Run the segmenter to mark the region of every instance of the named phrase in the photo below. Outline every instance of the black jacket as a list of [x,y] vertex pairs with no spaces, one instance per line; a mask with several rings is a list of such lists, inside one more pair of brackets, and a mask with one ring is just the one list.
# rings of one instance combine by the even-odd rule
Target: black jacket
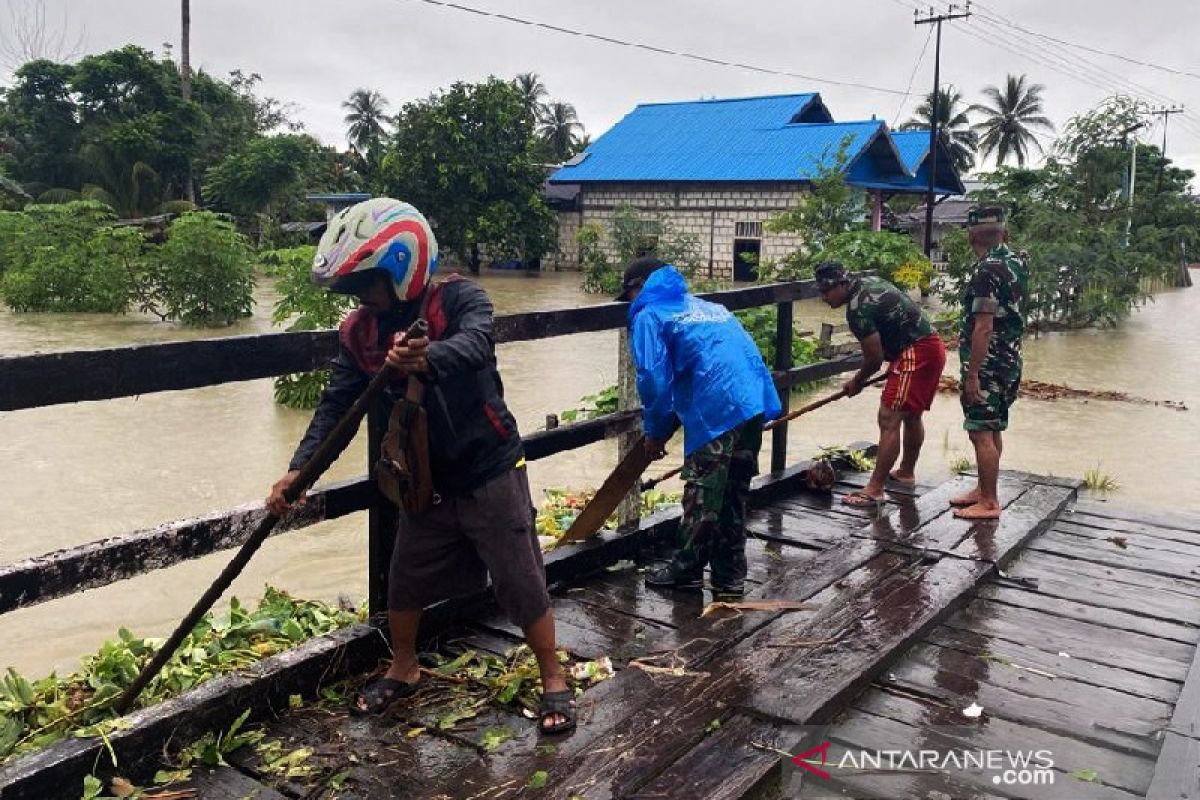
[[[503,389],[495,358],[493,306],[485,291],[469,279],[443,282],[437,299],[426,314],[434,324],[435,337],[428,347],[429,374],[420,378],[426,383],[424,406],[428,415],[431,463],[436,492],[443,495],[464,495],[515,466],[524,453],[515,420],[503,400]],[[306,433],[292,458],[290,469],[299,469],[364,389],[371,378],[342,341],[342,349],[332,363],[332,376]],[[379,346],[384,347],[394,333],[405,331],[417,317],[419,302],[402,304],[396,311],[377,317]],[[393,402],[404,396],[406,381],[395,381],[372,412],[384,427]],[[436,331],[440,320],[445,330]]]

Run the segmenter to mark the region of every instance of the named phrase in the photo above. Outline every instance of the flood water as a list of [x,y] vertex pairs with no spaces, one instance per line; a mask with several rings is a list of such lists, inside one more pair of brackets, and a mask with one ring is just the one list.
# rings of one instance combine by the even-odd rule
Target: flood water
[[[279,408],[272,401],[270,380],[0,414],[0,564],[177,519],[259,501],[282,472],[311,414]],[[1006,442],[1004,466],[1075,478],[1096,467],[1121,483],[1111,502],[1200,511],[1200,481],[1195,474],[1200,448],[1200,290],[1166,290],[1118,330],[1051,334],[1026,344],[1026,377],[1186,403],[1192,411],[1100,401],[1019,401]],[[122,625],[141,635],[166,635],[231,556],[223,553],[0,617],[0,664],[37,676],[54,669],[69,671]],[[612,331],[500,346],[499,361],[509,402],[524,433],[542,428],[546,414],[571,408],[579,398],[616,382],[617,334]],[[308,598],[332,599],[343,593],[357,600],[365,595],[366,514],[358,514],[269,539],[232,590],[244,599],[257,598],[266,582]],[[267,332],[273,293],[264,281],[254,317],[228,329],[196,331],[133,316],[19,315],[0,310],[0,354],[97,348],[191,338]],[[875,438],[876,390],[832,405],[790,426],[789,460],[807,458],[820,446]],[[501,273],[481,278],[501,313],[605,302],[580,291],[577,273],[533,275]],[[598,486],[615,462],[615,443],[605,442],[530,464],[535,501],[547,487]],[[927,444],[918,470],[929,483],[948,478],[951,459],[970,453],[955,395],[942,395],[927,418]],[[353,478],[366,470],[364,437],[360,436],[325,479]],[[798,327],[811,329],[841,316],[816,300],[797,304]],[[656,471],[679,463],[679,446]],[[809,393],[813,397],[838,386],[832,382]],[[957,374],[957,360],[952,356],[946,371]]]

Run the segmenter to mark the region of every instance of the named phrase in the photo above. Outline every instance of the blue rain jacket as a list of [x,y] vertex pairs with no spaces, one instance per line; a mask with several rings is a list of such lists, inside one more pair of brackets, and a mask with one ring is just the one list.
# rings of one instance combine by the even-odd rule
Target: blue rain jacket
[[637,373],[637,387],[643,406],[643,425],[646,436],[665,440],[672,433],[675,414],[682,420],[685,436],[685,455],[689,455],[721,434],[760,414],[768,421],[780,415],[782,406],[771,376],[753,340],[730,311],[724,307],[689,295],[684,277],[672,265],[653,271],[630,308],[631,342]]

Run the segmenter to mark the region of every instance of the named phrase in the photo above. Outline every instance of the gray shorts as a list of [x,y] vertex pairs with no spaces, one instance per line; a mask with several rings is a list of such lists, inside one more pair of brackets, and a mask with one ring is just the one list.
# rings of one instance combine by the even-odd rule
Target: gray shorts
[[476,593],[487,588],[489,574],[497,602],[515,626],[525,628],[550,609],[542,556],[536,533],[535,517],[525,468],[515,468],[481,486],[469,495],[444,498],[424,515],[402,515],[389,572],[389,610],[419,610],[444,599]]

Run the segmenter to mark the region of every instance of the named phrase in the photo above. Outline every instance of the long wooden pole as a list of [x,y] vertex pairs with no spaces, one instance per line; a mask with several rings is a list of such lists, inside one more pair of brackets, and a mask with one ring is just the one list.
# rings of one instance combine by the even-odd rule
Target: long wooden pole
[[[792,420],[848,395],[844,389],[834,394],[806,405],[786,415],[771,421],[764,426],[764,430],[771,430],[786,421]],[[646,480],[641,483],[641,491],[648,491],[663,482],[679,474],[683,469],[683,464],[656,478]],[[887,373],[883,373],[872,378],[864,383],[864,387],[881,382],[887,377]]]
[[[133,682],[117,700],[115,708],[118,713],[125,713],[152,679],[158,674],[185,638],[242,571],[281,518],[277,514],[269,513],[180,623],[171,635]],[[321,443],[283,494],[290,506],[309,489],[354,436],[362,419],[389,383],[394,371],[385,361],[383,368],[375,375],[355,402]],[[427,334],[427,325],[423,319],[419,319],[405,332],[404,339],[421,337]]]

